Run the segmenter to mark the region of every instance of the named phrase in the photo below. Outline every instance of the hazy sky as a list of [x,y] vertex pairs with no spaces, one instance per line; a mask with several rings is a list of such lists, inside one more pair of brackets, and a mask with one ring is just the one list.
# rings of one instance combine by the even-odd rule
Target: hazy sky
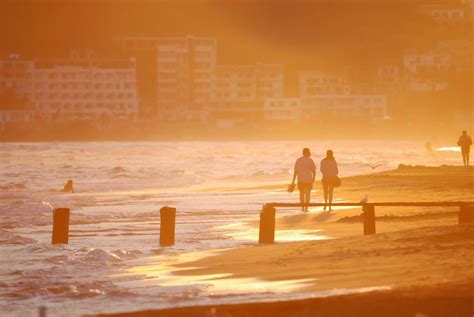
[[[413,19],[415,3],[428,1],[301,1],[295,0],[281,1],[257,1],[231,0],[209,1],[192,0],[184,1],[113,1],[87,0],[40,1],[3,0],[0,4],[0,33],[3,53],[10,51],[37,54],[61,53],[72,47],[86,47],[109,46],[109,39],[115,35],[132,34],[161,35],[177,35],[190,34],[216,36],[219,41],[220,56],[224,61],[236,59],[249,60],[279,60],[297,56],[303,61],[310,56],[313,60],[316,53],[323,54],[327,51],[342,55],[345,48],[363,47],[376,41],[386,49],[398,46],[398,39],[389,38],[406,31]],[[405,39],[410,45],[410,38]]]

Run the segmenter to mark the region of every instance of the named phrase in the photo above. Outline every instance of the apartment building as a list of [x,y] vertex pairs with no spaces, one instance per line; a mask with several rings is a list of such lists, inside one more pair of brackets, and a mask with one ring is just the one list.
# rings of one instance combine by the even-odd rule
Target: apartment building
[[457,24],[465,21],[466,17],[466,13],[465,8],[462,4],[458,5],[451,5],[436,4],[432,5],[424,5],[419,8],[421,13],[430,17],[436,22],[440,24]]
[[404,88],[404,76],[403,69],[397,65],[390,64],[388,65],[382,65],[378,67],[377,66],[374,83],[374,86],[376,93],[396,94],[401,92]]
[[208,108],[210,116],[218,121],[223,120],[238,122],[245,121],[250,122],[262,119],[263,115],[264,100],[267,98],[279,98],[283,96],[284,88],[284,69],[282,65],[276,64],[264,64],[258,63],[254,65],[218,65],[213,75],[211,95],[211,101]]
[[83,58],[73,56],[69,59],[59,59],[39,60],[35,61],[34,81],[35,95],[34,106],[37,111],[47,115],[47,119],[63,121],[90,121],[99,125],[109,122],[132,121],[136,119],[138,110],[138,105],[136,88],[135,65],[134,59],[97,59],[90,56]]
[[470,10],[471,17],[470,15],[471,20],[473,18],[474,8],[474,0],[461,0],[461,4],[464,6],[466,11],[469,12]]
[[282,65],[262,64],[254,65],[221,65],[217,66],[213,77],[212,86],[212,100],[220,103],[231,102],[254,102],[263,98],[270,98],[281,97],[283,94],[284,70]]
[[411,74],[449,71],[451,64],[451,58],[449,53],[437,50],[436,51],[420,52],[413,50],[405,53],[403,57],[403,63],[404,69],[407,74]]
[[5,131],[6,129],[13,128],[23,127],[30,126],[35,122],[37,115],[35,111],[29,110],[0,110],[0,131]]
[[313,119],[314,118],[321,120],[327,117],[341,119],[363,119],[371,121],[379,121],[384,119],[387,115],[387,101],[386,96],[382,95],[321,95],[317,96],[305,97],[301,99],[301,108],[305,118]]
[[438,75],[441,74],[446,74],[454,70],[451,60],[451,56],[448,52],[437,50],[425,52],[412,51],[406,52],[403,57],[403,64],[405,79],[405,85],[408,91],[415,92],[426,92],[442,90],[446,89],[448,86],[448,78],[443,78]]
[[203,119],[203,109],[207,104],[211,97],[211,87],[212,77],[215,70],[217,59],[217,42],[215,38],[186,36],[182,37],[167,37],[159,38],[157,45],[157,86],[158,108],[159,115],[162,120],[169,121],[198,121]]
[[0,95],[5,99],[10,99],[8,100],[2,100],[2,102],[7,102],[9,107],[16,108],[24,108],[32,104],[34,97],[34,86],[33,82],[34,78],[34,62],[23,58],[17,54],[11,54],[5,59],[0,59]]
[[438,41],[437,46],[437,51],[449,55],[450,59],[451,69],[457,72],[472,72],[474,69],[474,57],[473,53],[474,47],[474,41],[470,40],[444,40],[442,41]]
[[264,119],[267,121],[289,121],[296,122],[302,119],[303,114],[302,111],[302,99],[297,97],[285,97],[280,98],[265,98],[264,105]]
[[157,76],[158,78],[157,59],[157,50],[159,38],[157,37],[135,35],[137,36],[127,36],[115,38],[114,40],[120,52],[126,56],[135,58],[137,90],[139,113],[139,118],[142,120],[149,120],[156,117],[158,114],[158,93],[157,89],[158,85]]
[[307,97],[321,95],[340,95],[347,95],[351,94],[351,87],[346,78],[339,76],[327,74],[321,72],[311,71],[299,72],[299,77],[300,97]]
[[360,119],[375,122],[383,120],[387,117],[387,101],[386,96],[382,95],[316,95],[308,97],[294,98],[266,98],[264,108],[265,113],[264,117],[266,121],[279,122],[285,121],[289,123],[308,122],[321,122],[325,120],[335,120]]
[[118,43],[118,45],[122,51],[129,52],[134,52],[147,51],[145,52],[156,50],[158,45],[159,37],[149,36],[137,35],[132,36],[125,36],[114,38],[114,42]]

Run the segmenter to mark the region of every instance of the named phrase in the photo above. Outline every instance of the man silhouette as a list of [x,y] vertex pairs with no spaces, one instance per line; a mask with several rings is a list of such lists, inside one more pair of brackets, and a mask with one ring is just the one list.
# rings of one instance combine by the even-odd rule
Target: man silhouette
[[462,134],[459,138],[457,144],[461,147],[461,151],[463,159],[464,166],[470,166],[469,160],[470,150],[470,146],[472,145],[472,141],[471,136],[467,135],[467,131],[462,131]]
[[[296,178],[298,177],[298,187],[300,194],[300,202],[301,204],[310,202],[310,197],[313,184],[315,180],[316,172],[316,167],[314,161],[310,158],[311,154],[309,148],[303,148],[303,156],[297,159],[295,163],[293,177],[291,186],[294,186]],[[301,211],[308,211],[308,207],[302,207]]]

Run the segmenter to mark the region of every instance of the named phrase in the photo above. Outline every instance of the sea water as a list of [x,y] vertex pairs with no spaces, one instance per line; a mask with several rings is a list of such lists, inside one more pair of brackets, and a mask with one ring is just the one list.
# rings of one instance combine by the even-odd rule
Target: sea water
[[[310,147],[317,166],[328,148],[334,150],[341,176],[364,174],[396,168],[399,163],[421,165],[460,164],[460,154],[446,144],[439,151],[426,152],[421,142],[407,141],[339,141],[164,142],[98,142],[0,143],[0,311],[2,316],[35,316],[38,306],[46,306],[50,316],[70,316],[103,312],[114,312],[210,303],[309,297],[316,294],[298,293],[298,289],[311,281],[283,281],[275,282],[226,280],[226,276],[203,276],[183,278],[173,274],[173,263],[191,262],[216,250],[256,244],[259,231],[249,226],[248,222],[257,220],[263,203],[279,201],[297,201],[297,194],[286,193],[286,186],[291,180],[293,165],[304,147]],[[177,207],[176,245],[168,248],[159,247],[159,209],[163,206]],[[69,245],[51,245],[52,208],[67,207],[71,209]],[[282,241],[326,238],[315,229],[311,232],[281,232]],[[60,191],[68,179],[74,180],[74,194]],[[278,210],[278,216],[294,214],[299,210]],[[320,200],[322,195],[317,188],[313,199]],[[154,266],[153,272],[134,269]],[[374,169],[369,166],[383,164]],[[339,294],[345,290],[334,290]]]

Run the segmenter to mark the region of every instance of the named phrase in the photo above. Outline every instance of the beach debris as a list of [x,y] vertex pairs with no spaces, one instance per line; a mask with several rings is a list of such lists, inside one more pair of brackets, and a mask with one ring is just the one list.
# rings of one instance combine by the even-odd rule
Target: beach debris
[[73,180],[71,180],[69,179],[64,186],[63,191],[65,192],[69,192],[73,193],[74,192],[73,185]]

